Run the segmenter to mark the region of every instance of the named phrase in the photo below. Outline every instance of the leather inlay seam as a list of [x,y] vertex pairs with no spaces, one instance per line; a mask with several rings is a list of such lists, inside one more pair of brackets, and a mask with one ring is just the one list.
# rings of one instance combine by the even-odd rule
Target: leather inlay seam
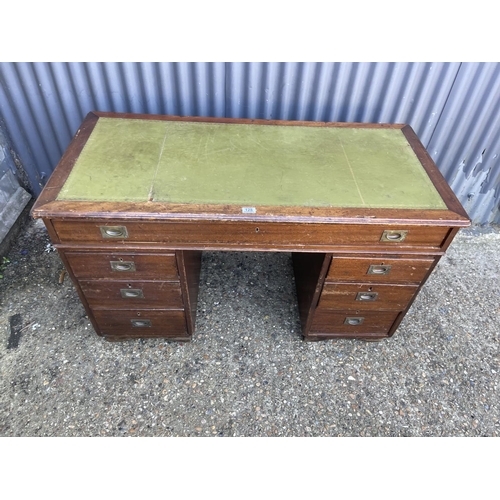
[[356,179],[354,172],[350,163],[343,144],[340,138],[339,137],[339,142],[341,146],[348,165],[355,184],[363,206],[366,206],[366,202],[365,202],[361,193],[361,191]]
[[148,195],[148,201],[154,201],[154,187],[158,172],[161,160],[165,147],[166,140],[168,132],[168,122],[165,127],[165,133],[162,144],[158,159],[157,166],[156,166],[151,185]]

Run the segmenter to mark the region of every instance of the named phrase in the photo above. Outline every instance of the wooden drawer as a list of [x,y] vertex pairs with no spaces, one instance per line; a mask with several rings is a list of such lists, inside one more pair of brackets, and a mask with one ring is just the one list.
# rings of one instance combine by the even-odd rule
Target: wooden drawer
[[100,278],[119,279],[140,279],[170,281],[170,280],[177,281],[179,280],[175,254],[171,253],[167,254],[160,254],[109,252],[93,252],[63,251],[66,257],[76,278],[91,278],[96,279]]
[[321,334],[340,334],[344,335],[355,334],[364,334],[368,335],[372,334],[383,335],[387,334],[400,313],[391,311],[383,312],[362,311],[349,313],[318,309],[315,313],[311,328],[310,335]]
[[188,337],[184,311],[174,310],[157,310],[137,309],[128,311],[120,310],[94,310],[93,314],[102,335],[114,337],[128,337],[132,338],[155,337]]
[[[248,222],[222,221],[143,221],[110,221],[106,220],[86,221],[54,220],[53,225],[62,243],[88,243],[115,244],[119,242],[142,243],[161,243],[173,245],[234,245],[245,246],[342,245],[368,245],[389,248],[416,246],[439,248],[450,230],[446,227],[434,226],[406,226],[343,224]],[[389,239],[401,235],[401,242],[398,238]]]
[[335,284],[331,283],[326,283],[323,288],[320,300],[318,305],[318,309],[354,310],[395,310],[397,311],[405,309],[419,287],[414,285],[374,285],[363,283],[351,284],[339,283]]
[[176,282],[152,281],[137,281],[81,280],[79,283],[84,294],[90,306],[95,309],[128,309],[132,308],[183,309],[183,304],[180,283]]
[[397,283],[419,283],[424,279],[436,258],[429,258],[413,259],[383,257],[379,256],[355,258],[347,257],[337,257],[333,256],[327,275],[326,281],[335,282],[341,281],[362,282]]

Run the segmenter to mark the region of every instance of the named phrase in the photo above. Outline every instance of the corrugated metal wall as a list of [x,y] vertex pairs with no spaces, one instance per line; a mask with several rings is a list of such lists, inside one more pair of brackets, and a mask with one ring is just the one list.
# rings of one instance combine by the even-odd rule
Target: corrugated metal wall
[[437,127],[427,147],[429,152],[454,191],[461,201],[471,217],[476,223],[500,222],[500,94],[500,64],[465,63],[461,66],[451,93],[443,110]]
[[86,113],[92,110],[183,115],[302,120],[410,123],[476,223],[500,222],[499,202],[500,194],[500,65],[496,63],[0,63],[0,111],[13,145],[27,173],[35,196],[39,193]]

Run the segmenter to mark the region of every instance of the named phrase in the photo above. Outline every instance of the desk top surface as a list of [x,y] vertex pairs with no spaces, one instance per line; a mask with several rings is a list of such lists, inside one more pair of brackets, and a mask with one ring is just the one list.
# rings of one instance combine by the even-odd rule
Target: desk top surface
[[408,141],[400,128],[325,127],[269,125],[241,123],[215,123],[100,117],[57,196],[59,201],[149,202],[214,205],[234,204],[248,207],[267,206],[392,208],[445,210],[446,206]]

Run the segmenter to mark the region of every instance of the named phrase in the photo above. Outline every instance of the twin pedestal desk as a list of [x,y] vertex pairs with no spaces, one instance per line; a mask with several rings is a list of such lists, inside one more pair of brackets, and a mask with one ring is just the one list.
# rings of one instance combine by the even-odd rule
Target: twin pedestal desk
[[292,256],[302,331],[305,341],[344,338],[380,340],[394,333],[419,290],[458,231],[471,221],[409,125],[219,119],[89,112],[35,204],[31,215],[42,218],[77,290],[96,332],[108,340],[160,337],[180,341],[190,341],[194,331],[202,250],[290,252]]

